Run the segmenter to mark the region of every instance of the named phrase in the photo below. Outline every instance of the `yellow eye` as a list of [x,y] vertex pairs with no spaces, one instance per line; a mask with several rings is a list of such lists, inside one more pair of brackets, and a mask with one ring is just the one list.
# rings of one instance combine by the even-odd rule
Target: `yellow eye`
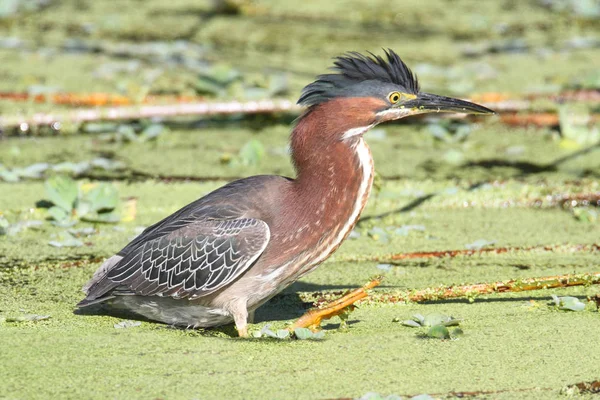
[[401,95],[399,92],[393,92],[388,95],[388,97],[389,101],[393,104],[395,104],[399,102],[402,96]]

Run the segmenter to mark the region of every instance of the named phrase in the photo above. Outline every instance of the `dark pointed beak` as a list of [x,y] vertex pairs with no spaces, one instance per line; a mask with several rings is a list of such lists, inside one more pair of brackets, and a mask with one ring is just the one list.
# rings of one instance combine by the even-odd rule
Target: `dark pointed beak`
[[450,112],[472,114],[495,114],[494,111],[483,106],[463,100],[427,93],[419,93],[416,99],[408,101],[403,104],[404,107],[420,110],[423,112]]

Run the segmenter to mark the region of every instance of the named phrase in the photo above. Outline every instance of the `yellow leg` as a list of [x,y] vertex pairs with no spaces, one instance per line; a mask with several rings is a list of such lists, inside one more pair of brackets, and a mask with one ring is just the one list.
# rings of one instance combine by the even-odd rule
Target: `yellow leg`
[[291,330],[301,327],[305,328],[316,329],[319,327],[322,320],[326,320],[343,313],[347,311],[351,311],[354,307],[354,303],[368,296],[367,290],[371,289],[377,286],[381,283],[381,278],[376,278],[368,283],[364,286],[358,289],[351,291],[340,298],[331,302],[322,308],[310,310],[302,316],[292,325]]

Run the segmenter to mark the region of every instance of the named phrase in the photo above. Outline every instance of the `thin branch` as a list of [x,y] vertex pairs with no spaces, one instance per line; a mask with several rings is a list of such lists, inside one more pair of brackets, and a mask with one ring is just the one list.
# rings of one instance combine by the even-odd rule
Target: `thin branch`
[[477,295],[497,293],[531,291],[536,290],[600,284],[600,272],[577,274],[571,274],[533,278],[502,281],[487,283],[433,287],[420,290],[397,291],[384,293],[372,293],[369,298],[376,302],[394,303],[399,302],[420,302],[451,299],[464,297],[465,298],[472,298]]
[[188,116],[222,115],[241,114],[256,114],[286,112],[298,112],[301,108],[289,100],[262,100],[260,101],[238,102],[220,102],[186,103],[163,105],[150,105],[96,108],[89,108],[51,113],[37,113],[30,116],[18,115],[0,117],[0,128],[13,127],[20,127],[25,130],[32,126],[52,126],[56,124],[73,123],[81,123],[99,121],[109,121],[134,120],[148,118],[162,118]]
[[555,251],[559,250],[571,252],[591,252],[600,251],[600,244],[582,244],[578,245],[544,245],[525,247],[506,247],[492,248],[447,250],[437,251],[429,251],[389,254],[387,255],[359,256],[334,258],[338,262],[359,262],[370,261],[383,263],[411,259],[416,259],[439,258],[447,257],[451,258],[459,256],[469,256],[487,254],[499,254],[517,252],[540,251]]

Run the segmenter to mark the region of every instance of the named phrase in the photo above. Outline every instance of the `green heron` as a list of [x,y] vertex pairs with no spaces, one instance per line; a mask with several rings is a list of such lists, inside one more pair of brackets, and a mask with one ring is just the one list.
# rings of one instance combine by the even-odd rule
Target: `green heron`
[[380,123],[422,113],[449,112],[487,114],[494,113],[485,107],[462,100],[421,92],[416,77],[395,52],[386,50],[385,57],[352,52],[336,58],[332,73],[318,76],[317,80],[304,88],[298,103],[308,108],[297,121],[291,135],[291,155],[296,172],[296,179],[271,175],[254,176],[232,182],[195,201],[150,227],[115,255],[106,260],[83,289],[87,297],[76,306],[83,307],[98,303],[106,303],[113,307],[130,311],[149,319],[184,327],[211,327],[234,322],[240,336],[247,336],[247,324],[256,309],[293,282],[313,270],[336,250],[353,229],[368,199],[373,180],[374,168],[370,150],[362,137],[369,129]]

